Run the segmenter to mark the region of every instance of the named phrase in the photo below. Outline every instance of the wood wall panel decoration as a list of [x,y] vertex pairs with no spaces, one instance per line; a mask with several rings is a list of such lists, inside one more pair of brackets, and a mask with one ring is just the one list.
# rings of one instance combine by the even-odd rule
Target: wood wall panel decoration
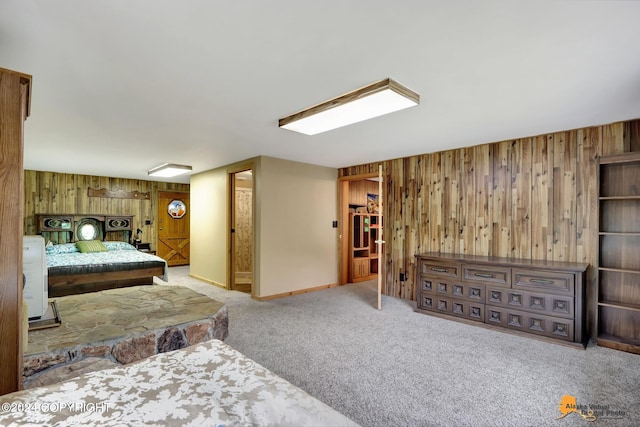
[[106,188],[96,189],[89,187],[87,193],[88,197],[95,197],[114,198],[127,199],[150,200],[150,192],[143,193],[138,191],[129,191],[117,190],[113,191]]
[[[588,329],[593,333],[596,275],[598,230],[597,217],[597,162],[599,157],[640,149],[640,120],[635,120],[487,144],[381,162],[385,179],[386,201],[384,211],[386,229],[384,294],[412,300],[416,300],[415,254],[426,252],[446,252],[469,255],[479,255],[589,263],[587,274]],[[378,162],[339,169],[339,176],[353,176],[377,171]],[[400,273],[405,273],[406,281],[399,281]]]
[[[134,219],[133,230],[139,228],[143,231],[142,238],[144,242],[148,242],[154,245],[157,240],[156,208],[157,204],[157,190],[189,192],[189,184],[172,183],[96,176],[25,170],[24,175],[25,189],[24,234],[37,234],[36,213],[63,214],[133,215]],[[151,204],[145,199],[90,197],[88,188],[97,191],[105,189],[109,192],[120,193],[149,193]],[[69,233],[60,233],[60,244]],[[149,220],[152,224],[146,224],[145,220]]]

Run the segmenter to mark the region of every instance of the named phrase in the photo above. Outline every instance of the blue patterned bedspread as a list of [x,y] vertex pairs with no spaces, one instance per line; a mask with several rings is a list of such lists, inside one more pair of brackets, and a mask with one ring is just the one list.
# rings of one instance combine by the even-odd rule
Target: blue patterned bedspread
[[54,271],[56,267],[60,268],[64,271],[66,267],[81,266],[86,266],[90,272],[123,270],[143,268],[146,266],[158,266],[160,262],[164,267],[164,274],[158,278],[168,282],[168,266],[166,261],[160,257],[135,250],[112,250],[105,252],[81,253],[81,252],[46,254],[48,270],[50,275],[56,275]]

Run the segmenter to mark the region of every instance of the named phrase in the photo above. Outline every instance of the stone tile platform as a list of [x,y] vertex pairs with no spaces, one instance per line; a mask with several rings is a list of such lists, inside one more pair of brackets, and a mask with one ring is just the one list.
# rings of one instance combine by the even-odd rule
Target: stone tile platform
[[152,285],[140,286],[55,298],[62,323],[59,327],[29,331],[28,346],[24,351],[24,387],[28,388],[60,381],[91,371],[134,362],[158,353],[174,350],[213,338],[224,340],[228,333],[228,313],[225,305],[185,287],[173,286]]

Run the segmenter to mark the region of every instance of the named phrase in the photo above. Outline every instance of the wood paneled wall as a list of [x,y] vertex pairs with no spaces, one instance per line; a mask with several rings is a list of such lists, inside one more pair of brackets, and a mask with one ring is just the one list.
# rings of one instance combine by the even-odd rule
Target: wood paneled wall
[[369,180],[359,180],[350,182],[349,189],[349,205],[367,206],[367,194],[378,194],[378,182]]
[[[134,215],[134,230],[139,227],[143,232],[141,238],[143,242],[149,242],[155,250],[157,235],[157,190],[178,191],[189,191],[189,185],[151,181],[49,172],[25,170],[24,189],[25,193],[24,228],[24,233],[28,235],[37,233],[35,214],[40,213],[99,214],[111,214]],[[137,191],[144,193],[150,192],[151,200],[92,197],[88,197],[88,187],[97,190],[105,188],[111,191],[121,190],[126,192]],[[150,220],[152,225],[145,225],[145,220]]]
[[[450,253],[585,262],[591,265],[587,274],[588,323],[593,332],[597,255],[598,229],[597,161],[600,156],[640,149],[640,121],[636,120],[493,143],[381,162],[385,179],[385,294],[412,300],[416,299],[415,254],[432,251]],[[379,162],[340,169],[339,176],[349,176],[377,172]],[[406,281],[399,280],[400,273],[405,273]]]
[[251,272],[253,263],[252,256],[253,231],[252,204],[253,192],[251,188],[247,188],[237,187],[235,195],[235,265],[235,272]]

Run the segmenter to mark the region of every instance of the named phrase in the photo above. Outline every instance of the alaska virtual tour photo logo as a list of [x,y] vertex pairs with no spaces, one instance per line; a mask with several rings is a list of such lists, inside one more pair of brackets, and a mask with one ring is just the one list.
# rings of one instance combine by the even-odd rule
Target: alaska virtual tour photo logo
[[598,419],[623,419],[626,415],[625,411],[613,408],[608,404],[578,404],[576,397],[569,395],[564,395],[560,400],[559,406],[558,408],[561,414],[555,419],[562,419],[574,413],[580,416],[585,420],[591,422],[595,421]]

